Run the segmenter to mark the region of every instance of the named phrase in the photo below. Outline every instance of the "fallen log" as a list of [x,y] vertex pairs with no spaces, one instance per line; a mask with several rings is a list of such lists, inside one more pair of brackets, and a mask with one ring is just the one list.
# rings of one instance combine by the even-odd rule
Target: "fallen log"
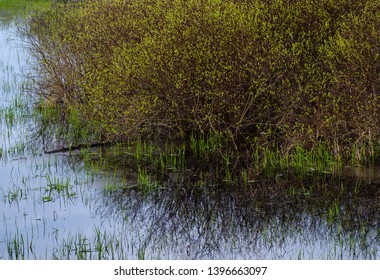
[[63,147],[60,148],[44,151],[45,154],[47,154],[62,153],[70,151],[80,150],[84,148],[104,147],[110,146],[116,143],[112,142],[102,142],[100,143],[83,144],[75,145],[77,146]]

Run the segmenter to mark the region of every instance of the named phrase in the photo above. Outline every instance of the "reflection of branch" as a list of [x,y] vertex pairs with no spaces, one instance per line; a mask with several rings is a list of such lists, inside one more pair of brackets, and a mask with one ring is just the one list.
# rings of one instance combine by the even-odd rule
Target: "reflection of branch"
[[89,148],[100,147],[109,146],[115,144],[114,142],[107,142],[103,143],[103,142],[101,143],[84,144],[80,144],[76,146],[64,147],[59,148],[51,150],[45,151],[44,150],[45,154],[50,154],[62,152],[66,152],[75,150],[79,150],[83,148]]

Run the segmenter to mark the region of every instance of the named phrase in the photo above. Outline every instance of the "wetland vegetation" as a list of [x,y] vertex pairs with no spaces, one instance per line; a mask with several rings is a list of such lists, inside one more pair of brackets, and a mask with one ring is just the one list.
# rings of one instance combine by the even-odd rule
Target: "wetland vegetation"
[[123,142],[141,138],[165,141],[175,139],[217,142],[214,156],[225,156],[222,151],[227,151],[247,166],[252,162],[250,155],[260,146],[260,154],[265,153],[265,149],[278,150],[281,157],[291,156],[301,148],[307,151],[319,150],[322,144],[334,159],[352,160],[356,163],[372,163],[377,161],[379,135],[377,59],[378,2],[372,0],[359,3],[347,0],[301,1],[221,1],[215,0],[171,1],[82,1],[69,5],[61,5],[31,18],[24,32],[29,48],[37,62],[35,74],[38,78],[36,91],[43,98],[41,106],[59,106],[70,120],[74,115],[84,130],[95,129],[102,141]]
[[[1,1],[0,7],[9,7],[0,38],[3,47],[0,110],[2,142],[0,148],[3,227],[0,233],[0,259],[379,259],[380,178],[378,169],[380,141],[378,96],[380,1],[327,0],[307,1],[135,0],[85,0],[76,1]],[[22,20],[11,15],[29,15]]]

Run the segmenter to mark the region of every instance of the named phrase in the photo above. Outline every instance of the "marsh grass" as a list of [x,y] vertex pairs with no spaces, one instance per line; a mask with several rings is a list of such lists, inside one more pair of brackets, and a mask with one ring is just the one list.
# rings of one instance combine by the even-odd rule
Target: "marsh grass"
[[[129,182],[136,182],[136,186],[145,191],[154,191],[165,187],[208,186],[220,187],[229,186],[254,186],[259,180],[268,179],[281,182],[296,179],[300,181],[306,178],[329,178],[334,177],[339,178],[342,167],[342,162],[336,159],[331,151],[323,144],[311,150],[307,150],[300,146],[291,151],[285,153],[277,149],[272,149],[255,145],[256,149],[252,154],[248,154],[244,157],[232,149],[221,149],[214,139],[209,141],[203,136],[199,142],[193,136],[189,142],[184,141],[164,143],[159,143],[141,139],[124,143],[118,143],[112,146],[96,149],[82,150],[80,154],[86,165],[94,170],[105,170],[125,178]],[[110,182],[105,189],[111,190],[117,187]]]
[[1,44],[4,44],[0,68],[1,68],[0,91],[0,124],[1,130],[0,135],[1,139],[0,143],[1,155],[2,160],[5,161],[10,158],[19,158],[25,155],[27,151],[32,153],[32,149],[29,144],[27,126],[32,120],[32,114],[31,97],[24,91],[27,83],[22,77],[20,72],[23,62],[20,53],[14,49],[22,50],[17,38],[15,28],[13,25],[9,30],[2,31]]
[[36,257],[35,252],[35,245],[33,242],[33,238],[29,238],[29,234],[24,234],[20,232],[17,230],[15,234],[9,238],[9,236],[5,236],[5,241],[7,245],[7,249],[8,257],[7,259],[15,260],[19,260],[32,259]]
[[137,173],[137,182],[138,186],[141,191],[146,191],[148,192],[153,191],[158,188],[159,185],[154,180],[148,173],[147,170],[144,169],[139,167]]
[[62,179],[57,177],[53,177],[53,178],[49,175],[47,175],[46,178],[47,182],[47,186],[44,188],[44,192],[42,196],[41,197],[42,202],[46,203],[49,202],[54,202],[56,199],[71,200],[77,197],[77,193],[73,191],[72,185],[70,183],[70,178]]
[[0,20],[3,24],[10,23],[16,17],[24,17],[28,15],[33,11],[37,10],[46,9],[50,7],[55,0],[0,0]]
[[24,194],[23,195],[23,190],[20,188],[18,188],[14,190],[9,190],[7,194],[5,195],[4,196],[9,204],[16,203],[21,199],[23,198]]
[[17,260],[26,258],[25,257],[25,243],[23,235],[21,233],[20,235],[16,234],[14,238],[10,240],[7,244],[8,256],[9,254],[10,259],[15,259]]
[[[65,239],[60,242],[63,245],[59,248],[55,248],[53,255],[53,259],[66,260],[104,260],[127,259],[127,256],[124,242],[121,237],[108,232],[97,227],[94,227],[93,234],[88,236],[81,233],[73,234],[69,234]],[[136,255],[134,259],[139,258]]]

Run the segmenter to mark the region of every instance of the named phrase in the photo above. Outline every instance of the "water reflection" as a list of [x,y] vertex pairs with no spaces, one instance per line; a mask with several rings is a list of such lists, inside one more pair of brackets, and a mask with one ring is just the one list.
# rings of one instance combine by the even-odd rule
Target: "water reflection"
[[[129,232],[124,234],[128,244],[135,244],[138,250],[144,251],[146,258],[193,259],[360,259],[379,259],[379,205],[373,202],[373,197],[366,197],[359,193],[353,197],[352,191],[340,192],[332,192],[327,196],[318,196],[317,192],[310,197],[288,197],[284,195],[270,201],[265,201],[254,196],[250,190],[234,189],[216,190],[212,192],[200,189],[182,189],[168,190],[148,195],[129,189],[104,197],[106,208],[98,209],[98,213],[105,217],[110,217],[125,224]],[[347,182],[339,182],[341,188],[355,188]],[[333,183],[324,187],[328,189],[336,188]],[[378,187],[366,186],[374,191]]]

